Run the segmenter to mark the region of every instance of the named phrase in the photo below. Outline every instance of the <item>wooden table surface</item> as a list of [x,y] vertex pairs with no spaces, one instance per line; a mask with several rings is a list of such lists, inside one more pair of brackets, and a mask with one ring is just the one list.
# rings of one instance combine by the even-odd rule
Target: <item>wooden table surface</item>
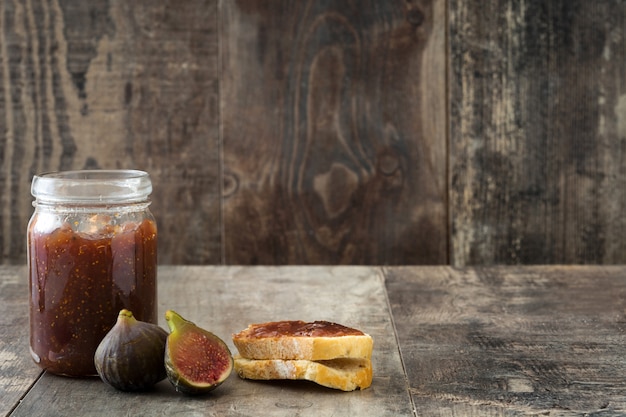
[[495,267],[456,269],[448,267],[252,267],[162,266],[159,270],[159,310],[174,309],[187,318],[223,337],[235,353],[230,335],[254,322],[284,319],[330,320],[361,328],[375,338],[373,386],[363,391],[343,392],[323,388],[308,382],[257,382],[241,380],[234,373],[221,387],[205,396],[189,397],[176,393],[166,380],[149,393],[121,393],[102,383],[98,378],[76,379],[55,376],[40,371],[31,361],[28,349],[27,268],[0,265],[0,416],[250,416],[400,416],[461,415],[478,416],[501,415],[616,415],[626,413],[626,266],[565,266]]

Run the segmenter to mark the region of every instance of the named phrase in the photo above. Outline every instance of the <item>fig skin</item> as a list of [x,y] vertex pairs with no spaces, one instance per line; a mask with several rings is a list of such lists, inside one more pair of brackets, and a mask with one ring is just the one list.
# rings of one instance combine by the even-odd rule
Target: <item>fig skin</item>
[[140,391],[147,390],[167,377],[163,362],[167,332],[156,324],[149,323],[136,320],[130,310],[122,309],[119,314],[116,323],[103,339],[99,345],[94,356],[94,363],[98,374],[105,383],[121,391]]
[[214,334],[195,325],[172,310],[168,310],[164,315],[171,333],[167,337],[164,361],[168,379],[177,391],[189,395],[195,395],[204,394],[213,390],[223,383],[230,376],[234,364],[232,354],[224,341]]

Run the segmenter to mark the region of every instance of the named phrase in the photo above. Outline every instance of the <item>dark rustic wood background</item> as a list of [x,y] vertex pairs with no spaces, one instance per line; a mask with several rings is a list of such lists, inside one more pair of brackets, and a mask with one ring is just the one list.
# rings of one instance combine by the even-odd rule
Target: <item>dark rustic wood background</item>
[[493,264],[578,263],[606,264],[626,262],[626,67],[626,1],[622,0],[325,0],[164,0],[0,0],[0,250],[2,263],[25,263],[25,228],[32,211],[29,189],[32,175],[41,171],[92,168],[137,168],[150,172],[155,187],[152,209],[159,222],[161,264]]

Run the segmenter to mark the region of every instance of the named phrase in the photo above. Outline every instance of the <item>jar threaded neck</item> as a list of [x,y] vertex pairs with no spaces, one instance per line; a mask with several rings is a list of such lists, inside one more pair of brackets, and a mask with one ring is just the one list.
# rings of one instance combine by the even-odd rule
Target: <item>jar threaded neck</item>
[[46,173],[34,176],[31,187],[31,193],[35,198],[37,204],[99,205],[122,204],[146,202],[152,191],[152,183],[147,172],[136,170],[79,170],[77,171],[63,171]]

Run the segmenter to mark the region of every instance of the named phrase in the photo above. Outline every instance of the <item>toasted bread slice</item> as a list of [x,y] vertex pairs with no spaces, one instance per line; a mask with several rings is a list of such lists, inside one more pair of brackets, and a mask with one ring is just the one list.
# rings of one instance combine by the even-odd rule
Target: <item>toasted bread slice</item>
[[338,324],[325,321],[306,322],[300,321],[281,321],[256,324],[252,324],[242,331],[232,336],[233,341],[242,357],[252,359],[308,360],[313,361],[327,360],[341,358],[352,358],[371,359],[373,344],[371,336],[359,330]]
[[368,388],[372,382],[372,364],[370,359],[356,359],[344,358],[322,361],[265,359],[257,360],[243,358],[239,355],[234,355],[234,369],[241,378],[257,380],[275,380],[279,379],[296,380],[307,380],[326,387],[346,391]]

